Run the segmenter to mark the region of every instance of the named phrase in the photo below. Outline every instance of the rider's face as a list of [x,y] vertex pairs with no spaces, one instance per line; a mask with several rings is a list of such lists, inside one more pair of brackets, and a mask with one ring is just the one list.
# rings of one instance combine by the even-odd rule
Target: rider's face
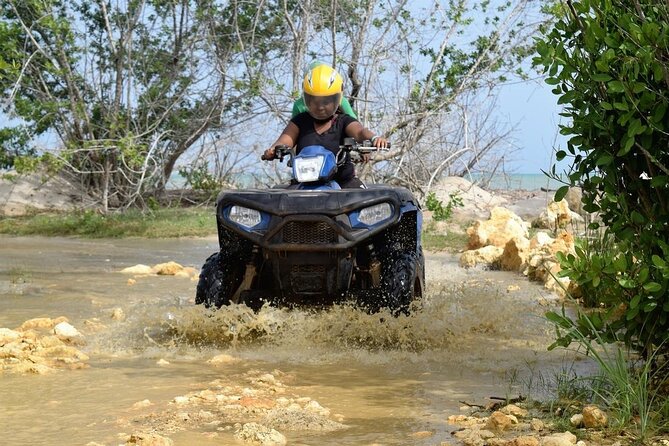
[[305,103],[311,115],[317,119],[326,119],[332,116],[336,111],[338,105],[337,100],[339,99],[339,95],[328,96],[322,97],[305,95]]

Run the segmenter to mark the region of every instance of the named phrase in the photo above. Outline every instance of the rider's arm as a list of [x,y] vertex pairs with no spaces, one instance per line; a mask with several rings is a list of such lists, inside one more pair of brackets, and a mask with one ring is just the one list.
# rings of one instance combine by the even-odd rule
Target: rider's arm
[[378,148],[387,148],[387,141],[384,137],[375,135],[372,131],[362,126],[359,121],[354,121],[346,126],[345,131],[348,136],[353,137],[357,141],[371,140],[374,146]]
[[275,146],[280,145],[285,145],[289,147],[293,147],[296,143],[299,135],[299,128],[293,122],[289,122],[279,137],[264,153],[264,157],[269,160],[274,159],[275,149],[274,151]]

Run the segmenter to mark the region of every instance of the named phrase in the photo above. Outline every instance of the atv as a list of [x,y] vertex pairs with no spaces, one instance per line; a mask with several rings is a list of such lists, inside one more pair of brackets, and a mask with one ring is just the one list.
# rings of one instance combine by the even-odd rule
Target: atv
[[297,156],[292,148],[277,146],[274,151],[281,162],[288,155],[294,178],[290,185],[264,190],[222,190],[217,199],[217,219],[219,250],[205,261],[198,282],[195,303],[217,308],[234,303],[243,303],[257,311],[265,302],[279,306],[326,306],[350,300],[372,313],[387,307],[392,314],[408,313],[412,302],[423,295],[425,288],[424,258],[421,243],[422,213],[418,202],[408,189],[383,185],[370,185],[365,189],[341,189],[333,178],[338,165],[347,156],[359,159],[377,150],[369,141],[359,144],[347,137],[337,156],[321,146],[304,147]]

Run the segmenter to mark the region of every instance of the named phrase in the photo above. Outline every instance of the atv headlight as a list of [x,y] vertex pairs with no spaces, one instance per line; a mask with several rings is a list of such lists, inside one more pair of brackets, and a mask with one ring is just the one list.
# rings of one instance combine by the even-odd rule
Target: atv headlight
[[228,217],[230,221],[245,227],[247,228],[251,228],[261,223],[262,219],[261,213],[256,210],[240,206],[233,205],[230,209]]
[[387,219],[392,216],[392,206],[388,203],[381,203],[376,205],[364,208],[359,213],[358,220],[362,223],[371,226]]
[[296,180],[299,182],[311,182],[318,181],[320,173],[325,161],[325,157],[321,155],[310,157],[297,157],[293,160],[294,164],[294,169]]

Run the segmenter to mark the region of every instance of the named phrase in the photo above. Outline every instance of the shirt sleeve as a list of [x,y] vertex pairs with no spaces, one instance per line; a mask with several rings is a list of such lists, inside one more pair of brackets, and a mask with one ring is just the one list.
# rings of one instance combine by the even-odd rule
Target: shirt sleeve
[[360,122],[355,118],[354,118],[347,114],[341,114],[339,118],[342,122],[343,127],[341,128],[346,129],[348,125],[354,122]]

